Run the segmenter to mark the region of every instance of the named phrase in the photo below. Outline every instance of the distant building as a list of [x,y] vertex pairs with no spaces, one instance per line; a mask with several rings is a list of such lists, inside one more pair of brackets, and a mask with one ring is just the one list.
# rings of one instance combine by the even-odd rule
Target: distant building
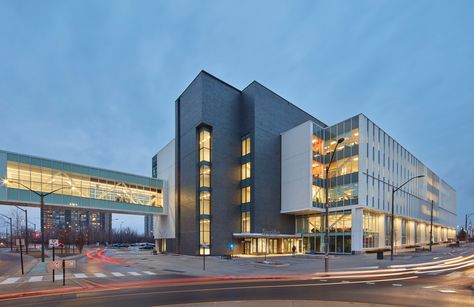
[[112,214],[107,212],[79,210],[61,209],[46,208],[44,211],[45,232],[49,238],[55,237],[60,238],[72,234],[84,233],[86,239],[90,244],[97,241],[102,242],[106,242],[110,241],[112,221]]
[[144,236],[147,238],[152,238],[153,236],[153,216],[151,215],[146,215],[148,216],[144,216]]

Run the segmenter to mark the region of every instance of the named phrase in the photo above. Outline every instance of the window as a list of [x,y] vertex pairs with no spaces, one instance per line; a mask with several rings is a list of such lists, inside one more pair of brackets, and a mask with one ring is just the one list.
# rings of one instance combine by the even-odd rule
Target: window
[[210,192],[206,191],[201,191],[200,194],[200,214],[203,215],[209,215],[210,213]]
[[249,186],[241,189],[241,203],[243,204],[251,202],[251,188]]
[[210,187],[211,185],[211,170],[209,165],[201,165],[200,168],[200,187]]
[[241,152],[242,156],[246,156],[246,155],[250,154],[251,150],[251,144],[250,137],[247,137],[243,139],[241,145],[242,143],[242,150]]
[[378,229],[378,215],[375,214],[371,212],[365,211],[364,210],[363,219],[363,247],[366,248],[373,248],[378,247],[379,236]]
[[[211,166],[206,163],[200,163],[199,169],[199,212],[200,216],[199,221],[199,253],[202,255],[206,255],[210,254],[210,250],[211,238],[210,234],[211,224],[210,216],[211,208],[211,200],[212,196],[210,191],[202,189],[201,188],[211,188]],[[199,145],[199,162],[211,162],[211,145],[212,141],[210,128],[202,127],[198,129]]]
[[248,162],[242,165],[241,166],[241,180],[243,180],[247,179],[251,177],[251,164],[252,163]]
[[210,162],[211,160],[211,136],[210,131],[202,127],[199,133],[199,148],[200,160],[198,161],[205,161]]
[[250,211],[244,211],[246,212],[242,212],[241,221],[242,223],[241,228],[243,233],[247,233],[251,231],[250,228]]

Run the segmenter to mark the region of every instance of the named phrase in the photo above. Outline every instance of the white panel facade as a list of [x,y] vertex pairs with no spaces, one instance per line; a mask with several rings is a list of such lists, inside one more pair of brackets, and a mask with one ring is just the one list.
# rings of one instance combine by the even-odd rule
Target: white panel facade
[[175,238],[175,140],[173,140],[157,153],[157,178],[164,180],[164,195],[165,213],[167,215],[158,216],[154,215],[154,231],[153,231],[155,239],[171,239]]
[[311,172],[312,166],[312,140],[313,122],[306,122],[285,132],[281,136],[281,213],[294,213],[301,212],[312,209],[312,176]]

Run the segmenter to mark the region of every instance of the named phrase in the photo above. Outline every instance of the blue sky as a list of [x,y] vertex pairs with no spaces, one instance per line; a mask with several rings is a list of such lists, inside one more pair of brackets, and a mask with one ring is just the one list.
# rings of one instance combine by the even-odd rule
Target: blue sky
[[[458,193],[458,223],[463,222],[463,214],[474,211],[472,199],[469,195],[474,185],[473,139],[474,123],[474,34],[473,1],[168,1],[12,1],[0,1],[0,119],[1,123],[0,148],[20,152],[151,176],[151,156],[174,137],[174,101],[200,70],[204,69],[239,88],[256,80],[330,125],[358,113],[364,113],[455,188]],[[129,225],[142,231],[142,217],[121,217]],[[3,213],[11,209],[0,208]]]

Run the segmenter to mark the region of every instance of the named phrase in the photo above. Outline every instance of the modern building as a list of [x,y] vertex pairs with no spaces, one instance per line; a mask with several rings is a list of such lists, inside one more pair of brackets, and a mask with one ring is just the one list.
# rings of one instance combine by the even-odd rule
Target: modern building
[[152,238],[153,236],[153,215],[145,215],[144,218],[144,234],[145,238]]
[[[431,205],[433,201],[433,240],[438,243],[455,237],[456,193],[448,184],[368,118],[361,114],[329,126],[255,81],[242,90],[236,88],[202,71],[175,101],[175,138],[152,158],[152,175],[164,181],[166,208],[163,215],[156,216],[154,222],[154,235],[160,250],[193,255],[202,254],[225,255],[235,245],[235,253],[251,254],[270,253],[289,253],[294,245],[298,252],[323,252],[325,248],[325,185],[328,184],[329,218],[329,248],[332,253],[357,253],[372,249],[390,246],[391,191],[414,176],[426,176],[412,181],[395,193],[394,243],[396,247],[427,244],[429,240]],[[327,179],[324,172],[334,150],[334,157]],[[339,138],[345,139],[341,144],[336,144]]]
[[97,242],[111,242],[112,218],[112,213],[108,212],[93,211],[76,209],[72,210],[70,209],[47,207],[44,211],[44,227],[48,238],[59,238],[80,233],[84,235],[86,242],[94,243]]

